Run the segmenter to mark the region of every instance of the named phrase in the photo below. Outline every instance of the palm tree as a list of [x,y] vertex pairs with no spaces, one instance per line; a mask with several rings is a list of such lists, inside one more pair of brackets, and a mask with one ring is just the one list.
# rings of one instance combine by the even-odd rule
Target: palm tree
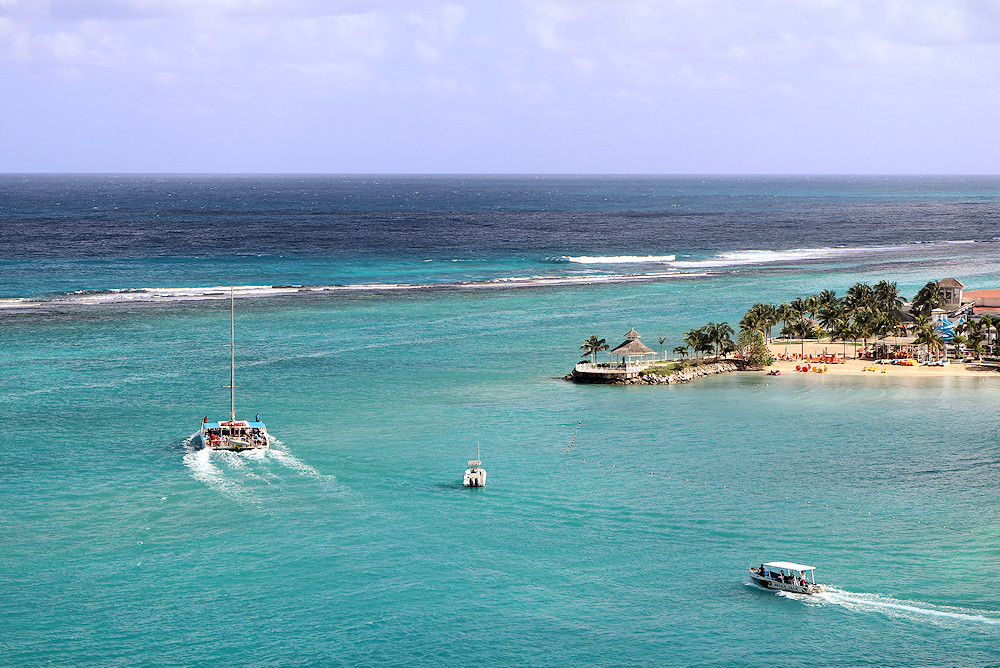
[[867,340],[875,331],[878,316],[876,312],[869,307],[862,307],[857,309],[852,313],[855,327],[857,328],[855,333],[859,338],[863,339],[865,348],[867,348]]
[[857,359],[857,343],[858,339],[862,338],[863,330],[857,323],[851,322],[847,328],[847,333],[855,347],[855,359]]
[[663,346],[665,342],[668,339],[665,337],[659,337],[659,339],[658,339],[661,349],[661,360],[663,357]]
[[824,304],[818,311],[818,322],[828,332],[835,328],[837,322],[844,318],[844,311],[836,302],[832,304]]
[[847,310],[851,312],[861,309],[874,307],[876,301],[874,289],[870,285],[863,283],[856,283],[848,289],[844,299]]
[[918,345],[926,345],[931,352],[939,351],[943,347],[944,343],[942,336],[935,328],[929,326],[920,328],[917,333],[915,341]]
[[901,307],[903,302],[895,282],[890,283],[884,280],[880,280],[874,287],[874,293],[875,301],[879,309],[886,313],[890,313]]
[[738,325],[741,331],[754,331],[760,333],[763,337],[764,326],[759,314],[749,310],[740,321]]
[[805,315],[809,307],[807,303],[801,298],[797,298],[787,305],[791,326],[790,331],[798,332],[801,336],[801,351],[804,356],[804,337],[802,325]]
[[721,322],[714,326],[712,333],[712,339],[717,351],[716,356],[727,353],[734,349],[735,345],[731,339],[731,337],[734,332],[733,328],[726,322]]
[[761,303],[754,306],[757,311],[761,324],[764,329],[763,333],[766,343],[771,337],[771,329],[779,320],[777,307],[772,304],[767,304]]
[[685,346],[676,346],[673,350],[673,352],[683,359],[688,355],[688,348]]
[[967,341],[965,337],[960,334],[956,333],[951,336],[951,343],[955,348],[956,356],[963,347]]
[[813,295],[808,297],[804,301],[804,312],[814,319],[817,312],[821,305],[818,295]]
[[592,335],[579,347],[585,351],[584,358],[590,354],[592,358],[592,362],[596,364],[596,353],[610,349],[605,339],[598,339],[596,335]]
[[841,314],[838,318],[833,321],[829,331],[832,339],[838,339],[842,341],[844,345],[844,357],[846,360],[847,354],[847,341],[852,338],[853,333],[850,321],[847,317]]
[[837,299],[835,291],[825,289],[816,295],[820,307],[832,307],[839,304],[839,300]]
[[775,307],[775,316],[777,319],[776,323],[780,322],[784,323],[783,332],[787,329],[788,325],[795,318],[789,304],[782,302],[779,306]]
[[883,341],[891,332],[896,332],[900,321],[894,309],[890,311],[883,311],[878,314],[876,318],[875,329]]
[[991,336],[991,333],[994,328],[1000,329],[1000,317],[994,317],[987,313],[979,317],[979,325],[981,326],[985,336],[986,345],[989,350],[996,341],[996,338]]
[[938,282],[932,281],[924,285],[913,298],[912,303],[911,312],[929,316],[932,310],[941,306],[944,304],[944,298],[939,288]]
[[697,349],[701,352],[703,356],[714,351],[714,344],[712,340],[708,336],[706,332],[702,332],[701,338],[698,344]]
[[696,359],[700,350],[699,344],[703,341],[704,335],[704,328],[697,329],[692,329],[687,332],[684,339],[685,345],[695,351]]
[[977,328],[969,331],[966,337],[969,347],[977,353],[977,357],[981,357],[983,350],[982,343],[984,339],[984,335],[981,329]]

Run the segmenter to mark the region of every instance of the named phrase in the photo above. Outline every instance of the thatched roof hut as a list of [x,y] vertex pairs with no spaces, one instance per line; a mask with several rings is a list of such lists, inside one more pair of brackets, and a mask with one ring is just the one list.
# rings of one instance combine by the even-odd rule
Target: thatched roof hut
[[647,356],[655,356],[656,353],[638,340],[641,336],[632,328],[626,335],[626,340],[617,347],[610,351],[610,355],[619,357],[631,361],[636,358],[643,359]]

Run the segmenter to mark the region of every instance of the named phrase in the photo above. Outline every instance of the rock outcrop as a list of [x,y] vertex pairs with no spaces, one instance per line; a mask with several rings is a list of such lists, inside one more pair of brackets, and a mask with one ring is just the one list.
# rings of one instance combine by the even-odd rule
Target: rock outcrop
[[[688,366],[669,374],[650,373],[626,379],[618,378],[606,380],[605,384],[622,385],[663,384],[670,384],[685,383],[701,377],[743,370],[746,365],[730,360],[712,363]],[[597,382],[591,376],[584,380],[571,373],[564,377],[567,380],[593,383]]]
[[689,366],[668,375],[664,375],[652,373],[625,380],[618,381],[614,384],[627,384],[631,385],[648,384],[672,384],[689,382],[694,379],[706,376],[738,371],[742,368],[731,360],[695,366]]

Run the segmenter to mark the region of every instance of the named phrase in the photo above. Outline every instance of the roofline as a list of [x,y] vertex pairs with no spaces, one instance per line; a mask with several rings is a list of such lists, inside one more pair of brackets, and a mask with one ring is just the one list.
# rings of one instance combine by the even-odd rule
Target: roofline
[[810,571],[815,570],[815,567],[806,565],[789,562],[778,561],[774,562],[764,563],[763,565],[768,568],[787,569],[801,571]]

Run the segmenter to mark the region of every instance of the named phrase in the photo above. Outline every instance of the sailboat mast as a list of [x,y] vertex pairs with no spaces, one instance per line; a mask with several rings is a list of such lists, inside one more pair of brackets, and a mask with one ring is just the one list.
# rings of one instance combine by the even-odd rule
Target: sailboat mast
[[234,312],[234,297],[233,288],[231,287],[231,369],[231,382],[230,386],[231,392],[231,421],[235,421],[235,335]]

